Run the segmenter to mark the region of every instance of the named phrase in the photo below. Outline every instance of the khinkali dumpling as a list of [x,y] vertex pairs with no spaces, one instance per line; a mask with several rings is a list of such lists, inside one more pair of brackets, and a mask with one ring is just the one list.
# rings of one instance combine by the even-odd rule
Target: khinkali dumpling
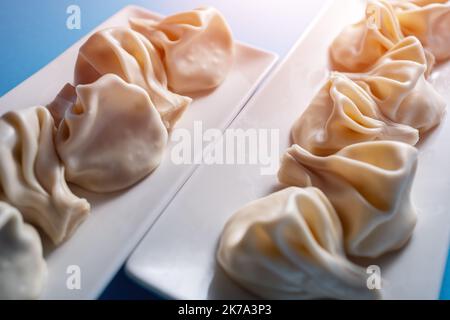
[[46,264],[43,258],[42,246],[40,238],[36,230],[31,226],[24,223],[21,214],[17,210],[6,203],[0,201],[0,300],[7,299],[21,300],[26,299],[35,299],[39,297],[45,283],[47,272]]
[[98,192],[110,192],[120,190],[131,186],[149,174],[160,164],[168,139],[168,133],[154,105],[145,91],[141,88],[135,85],[127,83],[114,74],[109,74],[88,85],[80,85],[76,87],[78,99],[76,103],[65,112],[64,118],[57,131],[56,140],[57,151],[65,166],[67,180],[88,190]]
[[117,75],[127,82],[137,85],[146,90],[156,108],[160,114],[167,128],[172,128],[181,116],[192,100],[187,97],[181,96],[171,92],[167,89],[167,78],[163,64],[155,48],[149,40],[139,33],[124,27],[118,27],[100,31],[91,36],[80,49],[75,69],[75,85],[92,83],[105,74],[112,73]]
[[422,43],[424,47],[434,55],[437,61],[443,61],[450,58],[450,2],[446,1],[429,1],[419,0],[414,3],[406,1],[395,1],[394,6],[403,34],[407,36],[409,35],[417,37]]
[[355,144],[346,147],[334,155],[323,157],[316,156],[296,145],[292,146],[283,157],[280,170],[278,174],[280,182],[292,186],[306,187],[313,186],[321,189],[332,203],[342,223],[347,253],[354,256],[371,257],[376,257],[393,250],[399,249],[409,240],[416,223],[416,212],[410,198],[410,191],[416,169],[418,152],[414,147],[400,142],[386,141],[376,141]]
[[360,142],[378,140],[396,140],[415,145],[419,138],[417,130],[408,126],[395,123],[385,117],[375,102],[361,87],[344,75],[334,72],[298,120],[294,124],[292,130],[292,137],[294,142],[316,155],[327,155],[332,154],[348,145]]
[[319,189],[291,187],[250,203],[238,211],[225,226],[218,250],[218,261],[227,273],[241,285],[260,297],[270,299],[302,299],[325,298],[350,299],[370,299],[378,297],[378,292],[367,288],[367,275],[364,269],[350,262],[345,256],[341,223],[333,207],[327,198]]
[[213,89],[222,83],[232,66],[234,53],[234,43],[231,31],[224,18],[216,9],[209,7],[204,7],[170,16],[160,21],[134,18],[130,19],[131,27],[144,35],[153,43],[160,53],[167,73],[169,86],[173,91],[182,94]]
[[68,238],[86,217],[90,210],[88,202],[75,196],[70,190],[66,183],[64,176],[64,168],[55,150],[54,139],[55,128],[53,119],[49,111],[43,107],[34,107],[23,110],[8,112],[0,118],[0,197],[18,209],[22,214],[25,221],[40,228],[56,245]]
[[359,72],[364,71],[372,65],[388,50],[402,39],[403,35],[399,23],[392,6],[388,1],[380,0],[369,0],[366,11],[366,18],[355,24],[347,26],[337,37],[333,42],[330,48],[330,62],[333,70],[349,72]]
[[406,1],[413,3],[419,6],[423,6],[435,3],[446,3],[449,1],[447,0],[399,0],[395,2],[398,3],[403,3]]
[[384,115],[392,121],[410,126],[417,129],[421,132],[426,132],[440,123],[445,113],[446,104],[443,98],[425,78],[427,63],[422,44],[414,37],[407,37],[394,46],[368,71],[364,73],[346,74],[370,94]]
[[56,127],[59,127],[59,125],[63,119],[65,114],[66,110],[72,107],[76,102],[77,96],[75,87],[68,83],[60,90],[60,91],[51,103],[47,105],[47,107],[54,119]]

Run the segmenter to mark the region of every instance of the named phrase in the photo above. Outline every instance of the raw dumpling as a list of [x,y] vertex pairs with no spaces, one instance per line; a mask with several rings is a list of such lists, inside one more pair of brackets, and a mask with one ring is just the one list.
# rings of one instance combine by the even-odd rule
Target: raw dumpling
[[160,52],[167,73],[169,86],[173,91],[182,94],[213,89],[221,84],[231,69],[234,53],[234,44],[231,31],[224,18],[215,8],[205,7],[172,15],[160,21],[155,21],[147,19],[130,19],[130,24],[132,28],[146,36]]
[[241,285],[260,297],[270,299],[302,299],[325,298],[350,299],[372,299],[378,297],[378,292],[367,288],[367,275],[364,269],[350,262],[345,256],[341,224],[332,205],[320,190],[312,187],[304,188],[291,187],[250,203],[238,211],[225,226],[218,250],[218,261],[227,273]]
[[366,18],[356,24],[347,26],[338,36],[333,42],[330,48],[330,62],[333,70],[349,72],[360,72],[364,71],[371,66],[388,50],[402,39],[403,35],[399,23],[392,6],[388,1],[380,0],[369,0],[366,11]]
[[91,36],[80,49],[75,69],[75,85],[93,83],[102,76],[109,73],[116,74],[128,83],[137,85],[146,90],[159,113],[160,113],[166,127],[171,129],[181,116],[192,100],[188,98],[170,92],[167,88],[167,77],[162,63],[154,46],[142,35],[128,28],[117,27],[100,31]]
[[[435,3],[446,3],[449,1],[447,0],[409,0],[410,3],[413,3],[419,6],[423,6]],[[405,0],[399,0],[398,3],[403,2],[404,4]]]
[[373,99],[359,86],[344,75],[337,73],[333,73],[305,111],[294,124],[292,130],[292,137],[294,142],[316,155],[330,155],[348,145],[360,142],[378,140],[396,140],[415,145],[419,138],[417,130],[408,126],[397,124],[391,121],[384,116]]
[[334,155],[323,157],[315,156],[297,145],[292,146],[283,157],[280,170],[278,174],[280,182],[292,186],[306,187],[313,186],[322,190],[334,206],[343,226],[346,247],[347,253],[354,256],[371,257],[376,257],[393,250],[399,249],[409,240],[416,223],[416,212],[410,198],[410,191],[416,169],[418,152],[413,146],[399,142],[385,141],[359,143],[346,147]]
[[61,90],[54,99],[47,107],[54,119],[56,127],[59,127],[59,125],[63,119],[65,114],[66,110],[72,107],[76,102],[77,96],[75,87],[68,83],[61,89]]
[[78,226],[86,217],[90,210],[88,202],[75,196],[70,190],[66,183],[64,176],[64,169],[55,150],[54,140],[55,126],[50,112],[45,107],[34,107],[23,110],[8,112],[0,118],[0,197],[18,209],[22,214],[25,221],[41,229],[55,244],[59,244],[70,236]]
[[46,279],[47,269],[43,256],[41,240],[36,230],[31,226],[24,223],[21,215],[17,210],[6,203],[0,201],[0,300],[9,299],[19,300],[28,299],[34,299],[38,298],[43,288]]
[[91,191],[100,192],[110,192],[124,189],[136,183],[152,172],[160,163],[168,138],[168,133],[155,107],[146,92],[141,88],[135,85],[127,83],[115,75],[109,73],[90,85],[80,85],[76,87],[78,100],[65,114],[64,119],[58,129],[56,139],[57,151],[65,166],[67,180]]
[[394,6],[403,34],[407,36],[409,35],[417,37],[422,43],[424,47],[434,55],[437,61],[443,61],[450,58],[450,2],[446,1],[440,1],[420,0],[413,3],[405,1],[395,1]]
[[425,78],[425,74],[427,67],[427,60],[421,43],[414,37],[407,37],[394,46],[366,73],[355,74],[346,74],[367,92],[368,92],[385,116],[395,123],[400,123],[418,129],[421,133],[426,132],[440,123],[445,113],[446,104],[443,98]]

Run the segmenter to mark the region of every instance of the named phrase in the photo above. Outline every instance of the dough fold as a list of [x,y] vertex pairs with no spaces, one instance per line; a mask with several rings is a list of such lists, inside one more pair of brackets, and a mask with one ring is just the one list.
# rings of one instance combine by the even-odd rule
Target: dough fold
[[371,299],[380,297],[378,290],[368,290],[366,282],[368,277],[364,269],[351,262],[345,257],[341,224],[333,207],[325,195],[318,189],[311,187],[304,188],[290,187],[250,203],[241,209],[229,220],[224,229],[218,251],[218,261],[230,277],[257,296],[269,299],[310,299],[317,298],[352,299]]
[[4,202],[0,201],[0,299],[17,300],[34,299],[38,298],[45,284],[47,273],[47,268],[43,256],[41,240],[36,230],[31,226],[23,222],[20,212],[15,208]]
[[443,98],[425,78],[427,66],[426,55],[420,42],[414,37],[407,37],[400,41],[387,52],[365,73],[346,74],[349,78],[353,80],[368,93],[378,106],[384,115],[393,122],[411,126],[423,133],[437,126],[445,115],[446,104]]
[[323,157],[316,156],[297,145],[291,146],[283,157],[278,175],[280,182],[290,186],[306,187],[313,186],[323,191],[335,208],[343,226],[346,251],[349,255],[374,258],[404,246],[410,237],[416,224],[417,216],[415,208],[411,200],[410,192],[417,165],[418,150],[405,143],[389,141],[376,141],[355,144],[344,148],[334,155]]
[[117,75],[128,83],[138,85],[147,92],[168,129],[172,129],[193,99],[178,95],[168,90],[166,73],[162,62],[153,44],[141,34],[126,27],[117,27],[100,31],[91,36],[80,49],[75,69],[75,86],[82,84],[90,84],[109,73]]
[[230,71],[233,61],[235,48],[231,30],[226,21],[219,11],[211,7],[203,7],[169,16],[159,22],[147,19],[133,18],[129,20],[132,28],[147,37],[159,51],[167,73],[169,88],[180,95],[213,89],[222,83]]
[[67,180],[87,190],[98,192],[109,192],[121,190],[131,186],[152,172],[160,163],[168,141],[168,133],[154,105],[145,91],[136,85],[126,83],[119,77],[113,74],[107,74],[92,84],[76,86],[78,100],[71,108],[67,109],[56,134],[56,145],[57,151],[65,166]]
[[384,116],[374,99],[360,86],[345,75],[338,73],[332,73],[327,82],[321,89],[308,107],[294,124],[292,128],[292,138],[294,143],[299,145],[316,155],[330,155],[349,145],[360,142],[379,140],[390,140],[401,141],[412,145],[416,144],[419,138],[419,134],[417,130],[409,126],[396,123]]
[[69,238],[78,226],[86,217],[90,210],[90,206],[86,200],[79,198],[72,193],[67,184],[64,176],[65,170],[55,150],[54,139],[55,128],[53,119],[49,111],[43,107],[34,107],[23,110],[8,112],[0,118],[0,198],[6,201],[18,209],[22,214],[25,221],[41,229],[56,245]]
[[403,38],[401,27],[395,14],[394,9],[389,1],[381,0],[369,0],[366,9],[366,14],[365,18],[355,24],[345,27],[339,35],[335,39],[330,47],[330,62],[333,70],[348,72],[361,72],[366,70],[370,67],[388,50]]
[[450,2],[446,1],[426,0],[419,0],[417,1],[394,1],[393,5],[403,34],[407,36],[414,36],[418,38],[426,49],[433,54],[437,61],[440,62],[450,59]]

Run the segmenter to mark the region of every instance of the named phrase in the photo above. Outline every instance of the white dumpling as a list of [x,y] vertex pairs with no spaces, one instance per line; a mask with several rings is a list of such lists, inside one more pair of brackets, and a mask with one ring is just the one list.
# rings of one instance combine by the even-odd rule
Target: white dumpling
[[8,299],[13,300],[34,299],[38,298],[44,286],[47,273],[47,268],[43,256],[41,240],[37,232],[32,226],[25,224],[19,211],[4,202],[0,201],[0,300]]
[[168,90],[167,85],[167,78],[163,64],[155,48],[149,40],[139,33],[124,27],[118,27],[100,31],[92,35],[80,49],[75,69],[75,85],[93,83],[102,76],[109,73],[116,74],[128,83],[137,85],[146,90],[156,108],[160,114],[167,128],[172,129],[192,100],[190,98],[178,95]]
[[167,72],[169,87],[175,92],[182,94],[208,90],[217,87],[224,81],[232,66],[234,53],[234,43],[231,31],[226,21],[219,11],[211,7],[204,7],[170,16],[160,21],[135,18],[130,19],[130,24],[132,28],[146,36],[155,46],[159,50]]
[[149,174],[160,164],[168,139],[168,133],[155,107],[146,92],[141,88],[135,85],[127,83],[114,74],[109,74],[102,77],[92,84],[76,86],[76,90],[78,98],[76,103],[65,112],[64,118],[58,129],[56,137],[56,145],[58,153],[66,168],[66,176],[67,180],[88,190],[98,192],[109,192],[121,190],[131,186]]
[[301,146],[316,155],[327,155],[332,154],[348,145],[360,142],[378,140],[392,140],[401,141],[413,145],[417,143],[419,136],[416,129],[393,122],[384,116],[373,99],[358,85],[343,74],[333,73],[298,120],[294,124],[292,130],[293,142]]
[[350,262],[345,256],[341,224],[332,205],[320,190],[312,187],[304,188],[290,187],[250,203],[238,211],[228,222],[223,231],[218,251],[218,261],[230,277],[256,295],[268,299],[305,299],[322,298],[345,299],[372,299],[379,297],[379,291],[367,289],[367,275],[364,269]]
[[398,0],[400,1],[395,1],[396,3],[400,3],[400,2],[404,3],[406,1],[413,3],[420,6],[423,6],[435,3],[446,3],[449,1],[447,0],[408,0]]
[[385,141],[359,143],[346,147],[334,155],[323,157],[316,156],[296,145],[292,146],[283,157],[278,175],[280,182],[292,186],[304,187],[313,186],[321,189],[332,203],[342,223],[347,253],[354,256],[369,257],[376,257],[388,252],[401,248],[409,240],[416,223],[416,211],[411,201],[410,192],[417,165],[418,152],[413,146],[399,142]]
[[450,2],[446,1],[426,0],[417,0],[412,2],[404,1],[395,1],[394,6],[403,34],[417,37],[421,41],[425,48],[431,52],[435,57],[437,61],[443,61],[450,58]]
[[55,128],[53,119],[49,111],[43,107],[34,107],[23,110],[8,112],[0,118],[0,197],[18,209],[24,217],[25,221],[41,229],[54,243],[58,244],[68,238],[86,217],[90,210],[88,202],[75,196],[69,188],[64,177],[64,168],[55,150],[54,139]]
[[422,133],[431,129],[440,123],[445,113],[446,104],[443,98],[425,78],[427,62],[424,50],[418,39],[414,37],[407,37],[394,46],[378,60],[376,64],[365,73],[346,74],[366,91],[374,100],[384,115],[392,121],[416,128]]
[[366,13],[366,17],[357,23],[346,27],[336,38],[330,47],[330,62],[333,70],[348,72],[359,72],[364,71],[371,66],[388,50],[402,39],[403,35],[399,23],[392,6],[388,1],[380,0],[369,0],[367,6]]

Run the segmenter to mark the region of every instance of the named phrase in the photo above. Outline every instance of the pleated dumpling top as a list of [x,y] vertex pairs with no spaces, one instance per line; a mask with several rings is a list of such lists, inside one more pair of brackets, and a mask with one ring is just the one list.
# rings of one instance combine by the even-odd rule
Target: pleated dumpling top
[[146,91],[162,118],[166,127],[172,129],[192,100],[187,97],[181,96],[170,91],[167,86],[167,78],[164,66],[153,44],[141,34],[126,27],[117,27],[99,31],[92,35],[80,49],[75,69],[75,86],[81,84],[90,84],[109,73],[115,74],[128,83],[136,85],[142,88]]
[[427,61],[425,52],[422,45],[416,37],[408,37],[401,40],[382,56],[370,69],[363,73],[346,74],[349,78],[353,80],[369,94],[384,115],[393,122],[410,126],[423,133],[437,126],[445,115],[446,104],[443,98],[426,79]]
[[226,21],[219,11],[211,7],[204,7],[169,16],[160,21],[135,18],[130,19],[130,24],[133,29],[146,36],[157,48],[161,56],[167,73],[169,88],[178,94],[185,94],[213,89],[222,83],[228,74],[233,63],[235,47],[231,30]]
[[56,145],[57,151],[66,168],[67,180],[88,190],[98,192],[109,192],[121,190],[131,186],[149,174],[160,164],[168,139],[168,132],[157,110],[145,90],[136,85],[129,84],[116,75],[108,74],[91,84],[76,86],[77,100],[65,113],[56,135]]
[[65,169],[56,152],[54,141],[55,128],[53,118],[49,111],[43,107],[34,107],[26,109],[8,112],[0,118],[0,198],[6,201],[18,209],[24,217],[25,221],[39,228],[57,245],[69,237],[86,217],[90,210],[90,206],[86,200],[79,198],[72,193],[65,180]]
[[23,222],[20,212],[15,208],[4,202],[0,201],[0,299],[11,299],[18,300],[38,298],[44,286],[47,273],[47,268],[43,256],[41,240],[36,230],[31,226]]
[[409,126],[396,123],[385,116],[369,93],[345,75],[338,73],[332,73],[327,82],[320,90],[307,108],[292,127],[292,136],[293,142],[301,146],[315,155],[330,155],[349,145],[360,142],[380,140],[390,140],[401,141],[412,145],[416,144],[419,138],[419,131]]
[[365,18],[353,25],[346,26],[333,42],[330,47],[330,62],[333,70],[345,72],[361,72],[372,66],[383,54],[403,38],[403,34],[393,8],[389,1],[381,0],[369,0],[367,5]]
[[313,186],[321,189],[333,205],[341,221],[343,226],[346,251],[349,255],[367,257],[377,257],[388,252],[401,248],[409,239],[415,226],[417,218],[416,211],[411,199],[410,193],[417,165],[418,152],[416,148],[404,143],[391,141],[376,141],[355,144],[346,147],[335,154],[325,157],[315,156],[297,145],[292,146],[284,155],[278,175],[280,182],[290,186],[306,187]]
[[425,48],[431,52],[439,62],[444,61],[450,58],[450,2],[446,0],[426,0],[404,1],[396,0],[393,4],[403,34],[417,37],[421,41]]
[[344,252],[343,234],[340,221],[331,203],[320,190],[312,187],[304,188],[290,187],[250,203],[238,210],[225,226],[218,250],[218,261],[230,277],[257,296],[268,299],[305,299],[322,298],[345,299],[373,299],[379,297],[379,291],[367,289],[367,275],[364,269],[354,264],[347,259]]

